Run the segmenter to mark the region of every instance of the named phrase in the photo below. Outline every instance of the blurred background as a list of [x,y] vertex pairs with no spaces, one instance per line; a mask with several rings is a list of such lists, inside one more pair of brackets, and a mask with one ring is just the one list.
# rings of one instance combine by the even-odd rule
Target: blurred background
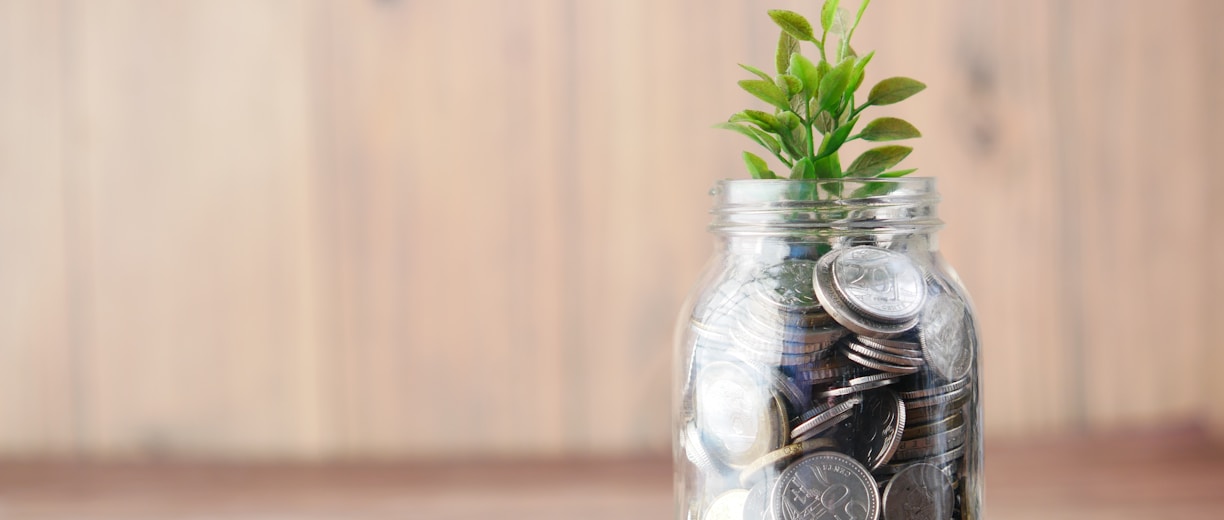
[[[770,65],[777,34],[766,8],[817,12],[817,0],[335,0],[0,0],[0,514],[65,507],[101,514],[36,485],[80,478],[80,490],[133,473],[129,494],[162,480],[155,469],[237,464],[300,467],[377,464],[474,467],[490,460],[564,483],[569,472],[611,466],[654,483],[639,513],[660,518],[667,514],[671,332],[678,309],[711,251],[707,191],[717,179],[745,176],[739,157],[748,141],[709,126],[758,103],[738,89],[739,63]],[[1224,315],[1224,174],[1217,162],[1224,140],[1224,3],[1213,0],[928,0],[875,0],[855,38],[857,50],[878,50],[866,82],[903,74],[927,82],[927,92],[880,113],[905,117],[925,132],[907,163],[941,182],[942,249],[973,292],[982,324],[987,437],[1003,460],[1024,461],[1032,451],[1075,454],[1102,444],[1132,453],[1175,444],[1206,458],[1224,435],[1224,354],[1218,330]],[[1217,469],[1187,476],[1210,491],[1224,485]],[[1018,506],[1026,495],[999,491]]]

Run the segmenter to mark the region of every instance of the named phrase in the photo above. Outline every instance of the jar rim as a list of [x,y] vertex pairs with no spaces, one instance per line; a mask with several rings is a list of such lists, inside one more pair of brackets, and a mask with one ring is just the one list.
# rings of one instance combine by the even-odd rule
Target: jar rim
[[710,193],[714,198],[712,231],[719,233],[788,233],[807,230],[862,230],[872,228],[931,230],[943,226],[935,211],[940,199],[934,177],[904,177],[891,179],[869,178],[816,179],[808,180],[768,179],[726,179],[718,181]]

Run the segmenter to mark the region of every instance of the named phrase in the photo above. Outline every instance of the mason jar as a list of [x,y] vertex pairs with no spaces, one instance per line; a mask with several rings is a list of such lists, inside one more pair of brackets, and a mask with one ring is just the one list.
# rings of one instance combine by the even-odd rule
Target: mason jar
[[931,177],[827,181],[739,180],[721,182],[715,187],[712,232],[718,241],[715,254],[681,314],[676,341],[674,429],[676,520],[859,520],[980,519],[982,514],[982,452],[978,340],[971,302],[957,275],[940,254],[936,234],[943,225],[936,212],[939,197]]

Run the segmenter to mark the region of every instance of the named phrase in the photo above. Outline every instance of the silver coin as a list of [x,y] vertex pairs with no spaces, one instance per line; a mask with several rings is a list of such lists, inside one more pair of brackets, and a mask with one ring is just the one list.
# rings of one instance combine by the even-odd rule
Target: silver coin
[[703,444],[699,431],[694,423],[688,423],[685,428],[683,439],[683,448],[687,459],[696,466],[699,471],[703,473],[713,473],[718,471],[717,466],[715,461]]
[[861,346],[877,351],[904,357],[917,358],[922,358],[922,352],[920,348],[911,349],[882,346],[877,343],[868,341],[871,338],[857,337],[852,341]]
[[964,424],[964,415],[961,413],[956,413],[937,421],[922,425],[907,425],[906,429],[903,436],[903,441],[937,434],[955,428]]
[[973,366],[973,360],[975,334],[967,308],[959,298],[945,292],[939,295],[924,309],[919,325],[919,336],[925,358],[931,370],[945,381],[958,381],[968,376]]
[[858,337],[857,340],[868,346],[874,347],[882,350],[889,351],[888,348],[905,351],[914,351],[921,352],[921,344],[916,341],[912,341],[897,339],[878,338],[868,337]]
[[965,439],[965,429],[963,425],[944,432],[940,432],[926,436],[902,441],[895,454],[896,460],[901,461],[920,459],[934,456],[964,445]]
[[839,326],[816,329],[800,329],[752,323],[741,321],[731,335],[736,342],[746,347],[761,351],[794,354],[806,354],[830,348],[843,336],[849,332]]
[[845,352],[846,357],[851,360],[866,367],[898,375],[905,375],[917,373],[921,370],[919,367],[897,365],[881,362],[858,354],[854,352]]
[[926,363],[922,357],[913,357],[897,355],[877,350],[863,345],[853,341],[844,342],[845,347],[850,350],[861,355],[880,361],[894,365],[919,367]]
[[779,398],[769,391],[771,385],[764,380],[765,376],[741,364],[728,362],[716,362],[699,370],[693,399],[698,428],[708,442],[707,448],[716,458],[733,466],[740,467],[771,451],[781,447],[786,439],[785,422],[785,411]]
[[[825,433],[825,429],[817,429],[804,434],[793,439],[792,442],[804,442],[815,438]],[[833,418],[828,422],[828,426],[835,426],[845,422],[854,415],[854,410],[849,410]]]
[[774,389],[776,393],[784,397],[789,404],[795,409],[801,409],[809,404],[811,400],[810,396],[810,392],[806,392],[790,378],[775,370],[767,369],[770,373]]
[[770,486],[770,480],[762,480],[751,487],[745,501],[743,515],[743,520],[769,520],[769,510],[768,505]]
[[883,373],[859,377],[849,380],[845,386],[830,388],[817,394],[821,398],[837,397],[879,388],[897,383],[900,380],[896,374]]
[[966,387],[970,381],[968,377],[947,384],[934,387],[922,388],[901,391],[900,396],[906,400],[918,399],[951,393]]
[[849,456],[833,452],[822,452],[806,456],[791,464],[780,476],[774,487],[771,499],[771,509],[775,520],[878,520],[880,511],[880,497],[878,487],[867,469]]
[[794,367],[795,381],[800,384],[812,385],[832,382],[865,375],[866,368],[847,359],[843,356],[835,356],[830,359],[809,365]]
[[818,307],[814,309],[802,310],[784,309],[771,304],[763,302],[758,298],[751,298],[743,303],[743,311],[754,315],[760,321],[768,323],[779,323],[785,326],[805,328],[820,327],[836,323],[823,308]]
[[848,438],[844,439],[848,453],[870,469],[875,469],[889,461],[900,445],[906,422],[906,412],[903,401],[892,390],[881,388],[862,393],[862,403],[855,411],[855,416],[842,424],[846,427],[842,430]]
[[939,467],[928,464],[916,464],[907,467],[897,473],[885,488],[883,494],[883,504],[884,520],[947,520],[953,517],[954,493],[951,482]]
[[744,520],[745,504],[748,498],[749,490],[736,489],[725,492],[714,500],[709,507],[703,517],[703,520]]
[[740,483],[746,486],[764,476],[768,476],[769,471],[775,471],[779,465],[787,462],[799,456],[817,451],[830,449],[834,447],[834,441],[822,438],[820,439],[810,439],[794,442],[767,454],[745,467],[740,474]]
[[831,268],[835,287],[851,308],[871,319],[891,323],[903,323],[917,317],[923,306],[927,292],[924,274],[919,265],[905,254],[877,247],[862,246],[846,249],[833,260]]
[[917,318],[902,323],[890,323],[868,318],[854,310],[843,298],[838,290],[834,287],[833,274],[831,269],[833,262],[846,250],[837,250],[827,254],[818,261],[814,281],[815,292],[822,306],[838,323],[857,334],[875,338],[887,338],[899,336],[912,329],[918,322]]
[[833,419],[849,411],[862,402],[862,398],[854,396],[846,399],[834,405],[826,407],[824,410],[805,420],[790,431],[791,438],[800,438],[812,433],[818,433],[837,423]]
[[884,476],[894,475],[901,470],[909,466],[920,463],[931,464],[937,466],[942,466],[957,461],[963,457],[965,449],[963,445],[951,450],[935,456],[913,461],[899,461],[882,466],[875,471],[876,474]]
[[756,276],[753,281],[754,294],[766,302],[783,309],[809,311],[817,309],[820,305],[813,291],[812,279],[815,265],[815,261],[800,259],[788,259],[779,264],[767,267]]
[[968,388],[962,387],[951,392],[914,400],[906,400],[906,407],[909,409],[914,409],[938,406],[957,402],[968,397]]

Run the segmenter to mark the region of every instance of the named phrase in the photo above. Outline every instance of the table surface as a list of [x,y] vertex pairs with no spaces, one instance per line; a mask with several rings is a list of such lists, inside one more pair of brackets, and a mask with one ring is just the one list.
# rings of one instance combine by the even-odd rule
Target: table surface
[[[0,519],[236,519],[241,520],[314,519],[457,519],[539,520],[668,519],[671,511],[671,469],[667,459],[530,462],[482,462],[306,466],[189,464],[185,463],[137,465],[29,462],[0,462]],[[1175,520],[1224,518],[1224,448],[1191,431],[1151,435],[1084,438],[1018,443],[987,443],[987,513],[992,520],[1043,519]]]

